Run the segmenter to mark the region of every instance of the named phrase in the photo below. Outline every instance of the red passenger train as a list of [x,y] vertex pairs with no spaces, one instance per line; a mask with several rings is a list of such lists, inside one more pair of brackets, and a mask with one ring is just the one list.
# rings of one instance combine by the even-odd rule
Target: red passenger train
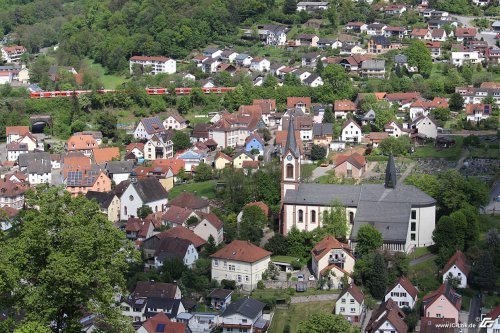
[[[44,98],[66,97],[77,96],[83,94],[88,94],[94,92],[91,90],[69,90],[67,91],[50,91],[34,92],[30,92],[30,97],[39,99]],[[221,94],[236,89],[233,87],[215,87],[213,88],[201,88],[201,91],[205,94]],[[147,95],[166,95],[170,94],[167,88],[145,88]],[[191,95],[193,88],[175,88],[174,95]],[[115,92],[116,90],[99,89],[101,90],[95,90],[96,93],[100,93],[102,94]]]

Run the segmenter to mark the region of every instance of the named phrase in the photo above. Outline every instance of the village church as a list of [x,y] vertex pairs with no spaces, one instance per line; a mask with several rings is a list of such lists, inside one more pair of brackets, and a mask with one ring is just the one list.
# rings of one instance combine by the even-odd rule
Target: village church
[[384,249],[409,253],[416,247],[423,247],[433,244],[432,233],[435,228],[436,200],[414,186],[397,183],[397,177],[394,159],[391,154],[387,166],[384,184],[341,185],[331,184],[302,183],[300,178],[301,160],[300,152],[295,136],[294,122],[292,118],[289,122],[286,144],[282,152],[281,202],[280,231],[285,235],[294,227],[301,231],[309,231],[322,226],[322,214],[325,210],[329,210],[333,202],[340,202],[346,209],[347,222],[350,230],[349,241],[351,247],[355,250],[357,234],[361,226],[365,224],[371,224],[382,234],[384,242]]

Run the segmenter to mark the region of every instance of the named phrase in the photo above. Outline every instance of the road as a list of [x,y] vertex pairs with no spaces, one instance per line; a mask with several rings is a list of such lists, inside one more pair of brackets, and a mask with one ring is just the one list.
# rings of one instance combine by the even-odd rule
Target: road
[[497,181],[493,186],[491,191],[490,192],[490,197],[488,205],[485,208],[485,212],[488,213],[500,213],[500,202],[496,200],[500,197],[500,181]]
[[314,180],[320,177],[328,174],[328,171],[333,170],[333,165],[329,165],[326,167],[318,167],[313,170],[312,179]]
[[[496,45],[496,41],[495,39],[496,33],[492,31],[483,31],[477,34],[477,39],[479,39],[479,41],[482,37],[488,44],[494,48],[498,48]],[[473,27],[472,20],[478,17],[452,15],[454,16],[453,17],[457,19],[457,21],[465,27]]]
[[[477,324],[478,322],[477,318],[480,318],[481,316],[480,308],[481,304],[481,298],[477,296],[481,295],[479,294],[473,296],[470,302],[468,321],[468,324],[474,323]],[[479,328],[468,328],[463,332],[466,333],[474,333],[479,332]]]

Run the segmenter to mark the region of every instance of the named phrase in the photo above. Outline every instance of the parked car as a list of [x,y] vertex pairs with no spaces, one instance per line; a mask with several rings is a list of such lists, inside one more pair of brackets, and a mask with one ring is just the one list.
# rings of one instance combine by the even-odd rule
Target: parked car
[[304,280],[304,275],[303,274],[299,274],[297,277],[297,278],[299,282],[303,282]]
[[314,275],[310,275],[308,279],[310,281],[314,281],[315,280],[315,276]]

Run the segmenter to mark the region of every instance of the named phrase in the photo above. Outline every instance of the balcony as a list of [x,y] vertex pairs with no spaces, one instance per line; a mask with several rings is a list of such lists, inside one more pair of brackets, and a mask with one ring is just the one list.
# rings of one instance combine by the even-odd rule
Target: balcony
[[341,257],[337,258],[331,257],[333,258],[329,258],[328,263],[331,264],[343,264],[345,261],[345,257]]

